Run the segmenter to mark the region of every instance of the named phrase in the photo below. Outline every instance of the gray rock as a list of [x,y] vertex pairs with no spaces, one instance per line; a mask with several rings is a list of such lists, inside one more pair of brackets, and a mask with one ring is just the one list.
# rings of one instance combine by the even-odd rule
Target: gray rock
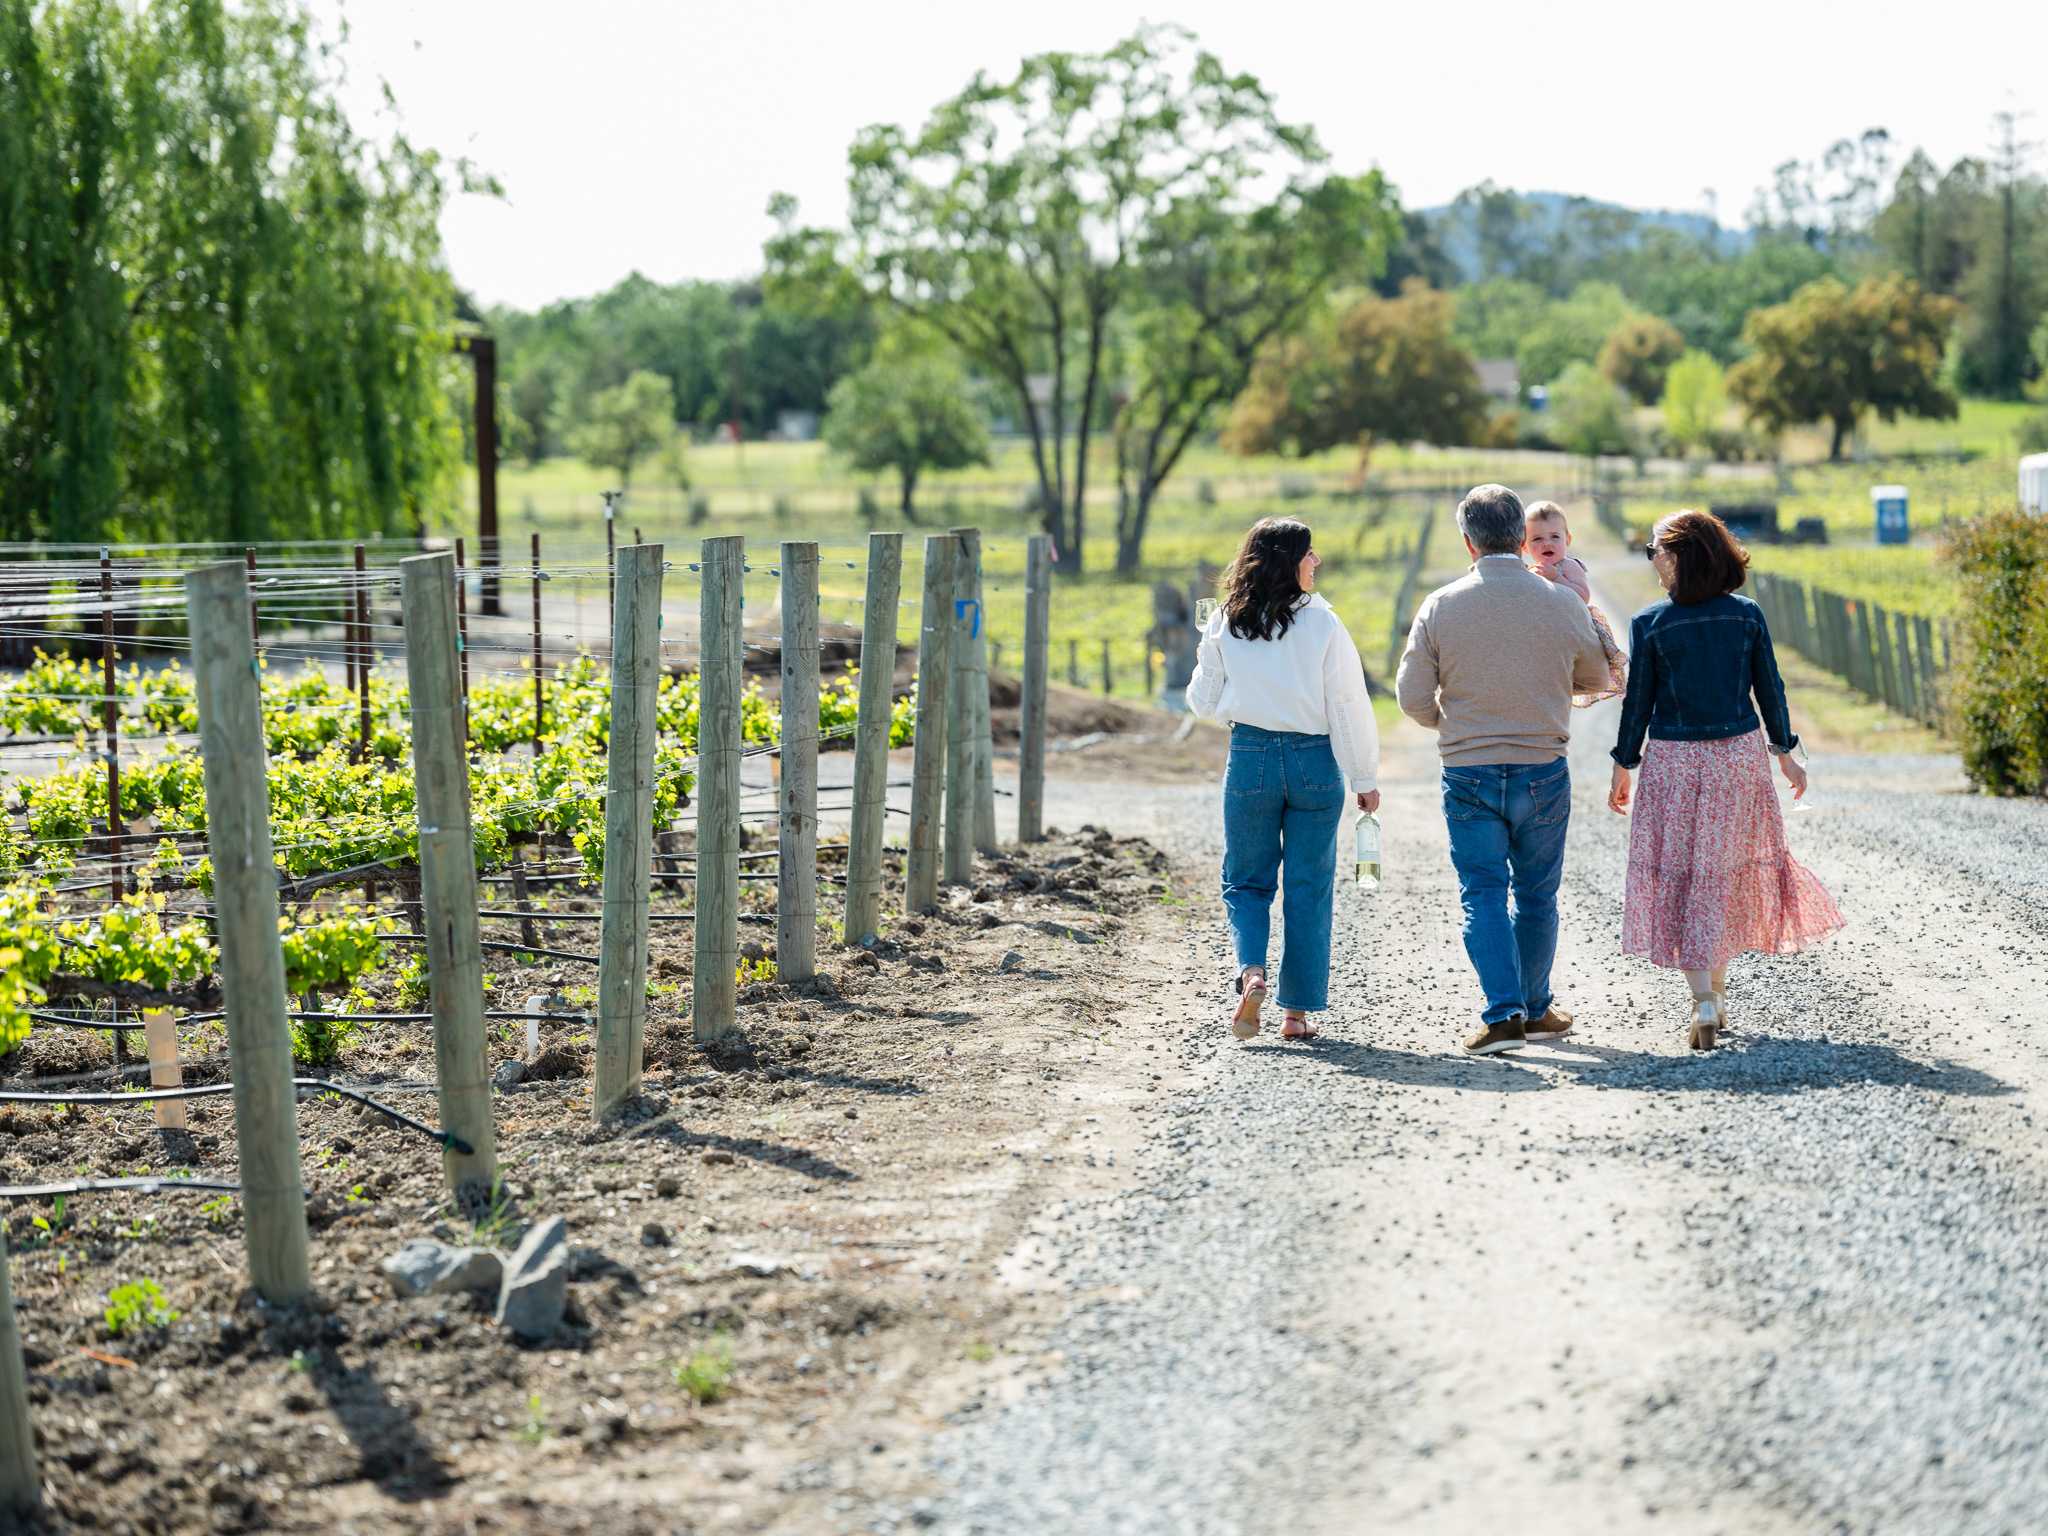
[[566,1224],[559,1216],[534,1225],[505,1266],[496,1313],[496,1321],[522,1340],[541,1343],[552,1336],[563,1320],[566,1309],[570,1254],[566,1239]]
[[525,1078],[525,1064],[517,1059],[509,1059],[498,1066],[494,1071],[492,1080],[495,1087],[502,1091],[515,1087]]
[[413,1239],[380,1266],[397,1294],[402,1297],[493,1290],[500,1285],[503,1265],[500,1256],[490,1249],[455,1246],[430,1239]]
[[1019,952],[1012,950],[1004,953],[999,964],[999,970],[1003,973],[1011,973],[1021,968],[1024,963],[1025,957]]
[[763,1254],[735,1252],[728,1259],[725,1274],[726,1278],[773,1278],[779,1276],[796,1274],[796,1267],[788,1261]]

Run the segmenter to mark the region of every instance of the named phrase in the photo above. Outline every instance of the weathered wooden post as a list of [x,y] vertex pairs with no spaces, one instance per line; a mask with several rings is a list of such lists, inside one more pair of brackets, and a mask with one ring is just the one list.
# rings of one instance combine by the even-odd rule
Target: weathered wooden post
[[967,633],[970,680],[968,689],[973,747],[972,841],[975,849],[991,854],[998,848],[994,811],[992,730],[989,684],[990,645],[984,596],[981,536],[979,528],[954,528],[948,531],[961,539],[961,558],[969,572],[959,583],[964,590],[970,588],[971,620]]
[[483,1009],[477,887],[465,747],[465,713],[460,696],[452,557],[444,553],[411,557],[400,562],[417,810],[422,924],[431,990],[439,1110],[443,1130],[467,1142],[474,1149],[467,1156],[444,1147],[444,1173],[459,1202],[487,1195],[497,1170]]
[[40,1502],[39,1472],[36,1460],[23,1357],[11,1289],[4,1225],[0,1225],[0,1509],[25,1512]]
[[819,642],[819,556],[816,542],[783,542],[780,549],[781,647],[781,761],[777,935],[777,979],[791,983],[809,981],[815,974],[817,905],[818,775],[820,667]]
[[720,536],[701,541],[700,660],[700,699],[696,789],[697,841],[692,1008],[694,1039],[703,1044],[720,1040],[735,1032],[738,949],[738,889],[743,628],[744,539],[738,536]]
[[1024,664],[1021,682],[1018,811],[1018,841],[1037,841],[1043,838],[1043,810],[1051,574],[1050,541],[1044,534],[1029,538],[1026,567]]
[[952,592],[952,628],[946,701],[947,743],[943,821],[943,868],[945,881],[951,885],[972,882],[974,857],[975,739],[972,694],[974,683],[972,630],[979,615],[974,598],[972,553],[965,538],[957,530],[952,534],[957,544]]
[[613,621],[597,1041],[593,1115],[601,1117],[636,1090],[642,1074],[649,933],[648,913],[653,852],[652,817],[658,686],[662,669],[660,642],[663,546],[635,545],[618,550]]
[[893,717],[893,680],[898,627],[902,542],[898,532],[874,532],[869,535],[865,603],[862,628],[859,690],[843,938],[848,945],[864,945],[874,941],[881,911],[881,855],[885,840],[889,741]]
[[952,612],[958,544],[951,536],[927,535],[925,543],[918,660],[916,730],[913,747],[912,791],[906,865],[906,910],[915,914],[936,903],[940,854],[939,821],[947,755],[947,702],[950,689],[950,647],[954,626]]
[[354,589],[353,598],[358,650],[356,673],[359,713],[358,760],[368,761],[371,754],[371,718],[370,675],[374,662],[374,642],[370,627],[365,545],[357,543],[354,548]]
[[200,567],[185,578],[204,775],[208,851],[212,862],[225,1021],[229,1043],[241,1190],[251,1279],[260,1296],[276,1305],[298,1301],[310,1288],[291,1043],[280,936],[276,869],[270,832],[267,767],[253,647],[247,620],[248,587],[245,565],[232,561]]
[[542,750],[544,703],[542,624],[542,580],[540,535],[536,532],[531,535],[531,557],[532,563],[531,594],[532,618],[531,650],[534,696],[532,743],[536,758]]
[[[124,894],[124,824],[120,808],[118,706],[115,696],[115,650],[113,638],[113,588],[110,550],[103,547],[100,554],[101,596],[102,718],[105,748],[110,900],[118,906]],[[123,1058],[121,1050],[115,1052],[117,1063]],[[115,1042],[118,1047],[122,1037],[116,1031]]]

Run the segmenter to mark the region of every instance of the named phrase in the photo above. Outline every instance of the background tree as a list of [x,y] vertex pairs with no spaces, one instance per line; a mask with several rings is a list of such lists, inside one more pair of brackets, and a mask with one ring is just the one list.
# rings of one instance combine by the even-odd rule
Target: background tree
[[1653,405],[1662,397],[1667,372],[1685,351],[1685,339],[1674,326],[1655,316],[1634,313],[1617,326],[1602,345],[1597,365],[1601,373],[1639,402]]
[[1447,444],[1473,442],[1486,426],[1488,401],[1480,386],[1470,353],[1454,340],[1452,297],[1413,283],[1396,300],[1355,293],[1332,301],[1303,333],[1270,343],[1255,366],[1248,387],[1233,405],[1222,439],[1225,447],[1240,453],[1278,452],[1304,456],[1350,443],[1360,447],[1362,466],[1377,441],[1419,441]]
[[1518,341],[1515,353],[1523,389],[1555,380],[1574,362],[1595,363],[1609,335],[1628,318],[1633,310],[1625,294],[1610,282],[1581,283],[1566,299],[1547,305]]
[[1261,189],[1294,186],[1324,158],[1310,130],[1280,122],[1264,89],[1249,75],[1229,72],[1179,28],[1148,27],[1100,54],[1050,53],[1027,58],[1007,82],[979,75],[961,93],[940,105],[915,135],[890,124],[864,130],[850,150],[850,242],[818,230],[787,230],[769,247],[777,273],[853,271],[871,298],[938,331],[975,368],[1004,386],[1029,436],[1045,526],[1064,550],[1060,569],[1075,572],[1083,560],[1090,441],[1108,414],[1106,359],[1137,278],[1137,254],[1164,217],[1200,198],[1230,213],[1249,211]]
[[629,487],[634,467],[644,458],[675,439],[674,393],[667,379],[650,371],[635,372],[620,385],[596,392],[587,403],[583,420],[572,429],[569,438],[573,450],[589,464],[614,471],[622,489]]
[[1852,290],[1832,277],[1809,285],[1787,302],[1752,314],[1743,333],[1753,353],[1728,373],[1729,390],[1751,418],[1774,433],[1808,422],[1825,421],[1832,425],[1830,460],[1837,460],[1862,414],[1872,410],[1888,421],[1901,414],[1952,420],[1958,413],[1957,399],[1941,382],[1944,346],[1958,306],[1947,297],[1927,294],[1910,278],[1893,275],[1865,279]]
[[1671,367],[1666,376],[1662,407],[1666,432],[1682,453],[1707,445],[1727,408],[1728,396],[1723,371],[1712,355],[1700,350],[1688,350]]
[[1342,276],[1362,281],[1372,276],[1396,227],[1391,194],[1377,173],[1285,189],[1274,202],[1241,214],[1220,205],[1203,192],[1165,209],[1141,240],[1122,333],[1130,388],[1114,422],[1118,494],[1116,570],[1127,575],[1138,568],[1154,499],[1188,447],[1221,406],[1243,391],[1262,347],[1293,328]]
[[459,373],[449,351],[454,294],[441,259],[438,224],[445,195],[443,164],[397,137],[382,149],[357,137],[333,98],[334,63],[297,0],[182,0],[142,7],[91,0],[0,0],[0,538],[74,540],[150,537],[244,541],[401,531],[450,490],[462,442],[451,402]]
[[1967,309],[1961,331],[1961,375],[1966,387],[2002,398],[2018,398],[2032,370],[2027,341],[2034,325],[2048,308],[2048,189],[2027,173],[2034,147],[2018,138],[2018,115],[2009,111],[1996,114],[1997,135],[1988,166],[1988,186],[1977,211],[1974,261],[1957,287]]
[[1581,361],[1570,364],[1548,390],[1548,407],[1551,434],[1567,451],[1590,456],[1641,452],[1630,422],[1630,403],[1623,390],[1592,364]]
[[893,471],[899,476],[901,513],[906,523],[915,523],[914,490],[923,471],[956,469],[990,462],[990,443],[985,423],[972,404],[968,382],[956,364],[933,356],[882,357],[842,379],[832,389],[822,432],[827,443],[861,472]]

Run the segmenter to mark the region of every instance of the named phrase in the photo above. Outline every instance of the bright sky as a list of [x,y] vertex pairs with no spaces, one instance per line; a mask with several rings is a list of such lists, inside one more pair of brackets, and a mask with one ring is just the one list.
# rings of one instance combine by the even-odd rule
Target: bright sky
[[[981,69],[1003,76],[1030,52],[1106,47],[1149,17],[1186,24],[1230,68],[1258,75],[1288,119],[1314,124],[1340,170],[1382,167],[1411,207],[1438,204],[1474,182],[1586,194],[1636,206],[1705,208],[1710,188],[1724,222],[1739,223],[1753,192],[1785,158],[1817,159],[1834,140],[1879,125],[1945,163],[1987,145],[1994,109],[2043,102],[2036,82],[2048,58],[2048,6],[2035,1],[1721,0],[1717,3],[1403,4],[1289,0],[1182,0],[1169,14],[1117,0],[385,0],[314,0],[322,16],[348,16],[349,103],[359,128],[374,132],[379,80],[389,83],[414,141],[473,159],[504,182],[505,201],[458,197],[444,220],[453,273],[484,302],[527,306],[601,290],[634,269],[661,280],[737,277],[758,270],[770,192],[791,191],[814,222],[843,214],[846,147],[859,127],[882,120],[913,124]],[[2048,115],[2034,114],[2026,136],[2048,140]]]

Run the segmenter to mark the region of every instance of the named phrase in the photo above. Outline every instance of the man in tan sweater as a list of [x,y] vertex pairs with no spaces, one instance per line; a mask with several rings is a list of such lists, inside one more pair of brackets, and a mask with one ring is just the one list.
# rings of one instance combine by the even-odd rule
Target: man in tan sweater
[[1567,749],[1573,692],[1597,692],[1607,683],[1607,662],[1586,605],[1576,594],[1527,570],[1521,557],[1524,527],[1522,502],[1504,485],[1482,485],[1458,505],[1458,525],[1474,562],[1469,573],[1428,596],[1416,616],[1397,676],[1397,698],[1405,714],[1439,735],[1445,810],[1452,860],[1460,881],[1465,945],[1486,997],[1479,1031],[1464,1042],[1469,1053],[1488,1054],[1569,1034],[1573,1018],[1553,1003],[1550,981],[1558,928],[1556,901],[1570,807]]

